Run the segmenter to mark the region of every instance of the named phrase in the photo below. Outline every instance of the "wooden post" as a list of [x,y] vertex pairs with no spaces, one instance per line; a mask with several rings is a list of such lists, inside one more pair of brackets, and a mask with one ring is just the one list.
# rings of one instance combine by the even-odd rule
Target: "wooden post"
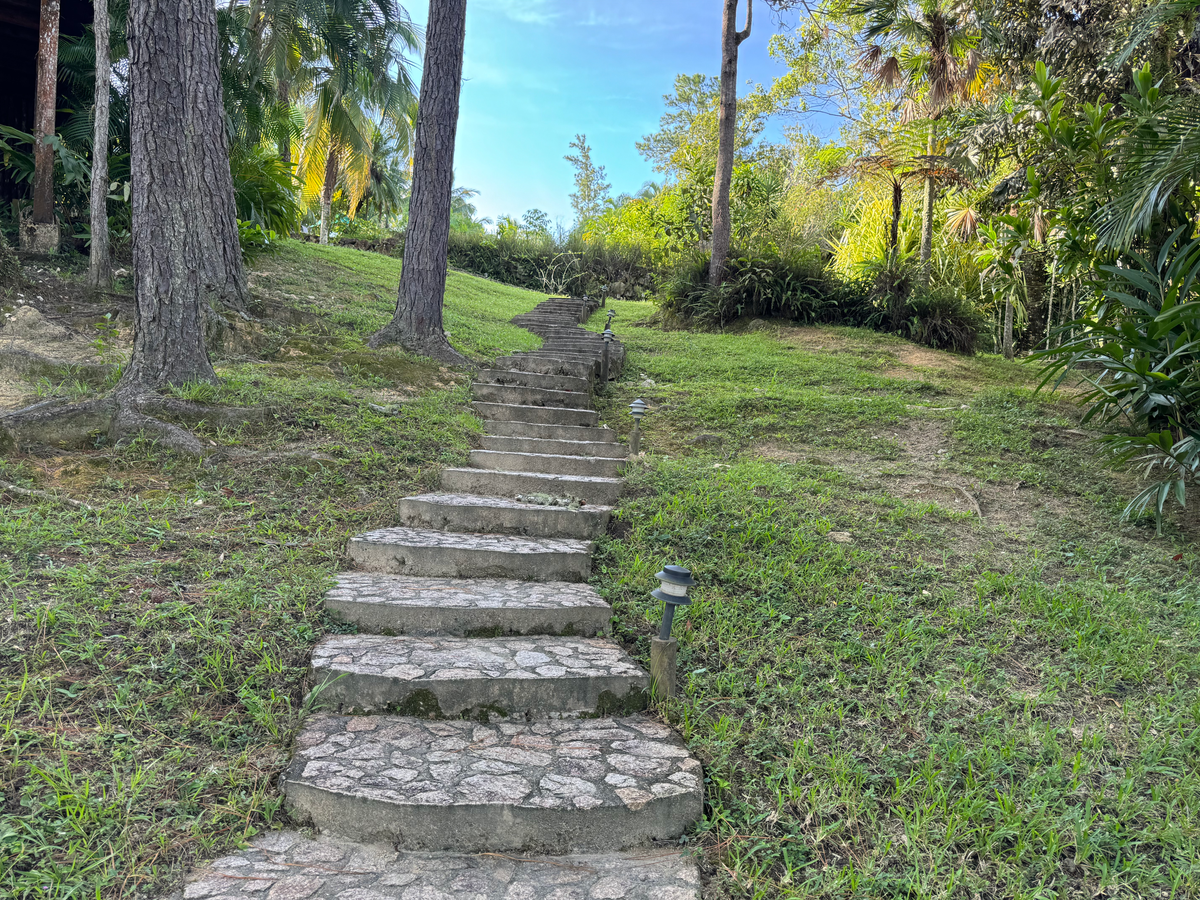
[[676,666],[678,643],[674,638],[666,640],[654,635],[651,639],[651,664],[650,669],[653,699],[657,701],[674,698],[676,691]]

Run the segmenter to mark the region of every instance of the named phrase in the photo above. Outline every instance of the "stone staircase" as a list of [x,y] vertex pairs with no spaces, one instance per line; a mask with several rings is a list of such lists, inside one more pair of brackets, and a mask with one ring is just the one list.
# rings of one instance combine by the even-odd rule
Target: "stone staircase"
[[[292,818],[316,828],[316,838],[297,831],[275,832],[191,875],[179,897],[287,900],[698,900],[701,888],[697,864],[669,846],[702,814],[702,769],[672,730],[640,712],[648,703],[649,677],[609,636],[611,609],[585,581],[590,573],[592,541],[602,533],[621,492],[625,449],[591,409],[591,387],[600,370],[601,339],[577,326],[597,307],[584,300],[552,299],[513,321],[544,337],[541,350],[511,355],[477,376],[474,407],[488,432],[466,467],[444,470],[440,491],[403,499],[395,526],[351,538],[348,549],[359,570],[341,574],[324,601],[331,613],[358,627],[358,634],[328,636],[313,650],[312,674],[323,710],[306,721],[282,785]],[[619,373],[625,348],[611,344],[610,374]]]

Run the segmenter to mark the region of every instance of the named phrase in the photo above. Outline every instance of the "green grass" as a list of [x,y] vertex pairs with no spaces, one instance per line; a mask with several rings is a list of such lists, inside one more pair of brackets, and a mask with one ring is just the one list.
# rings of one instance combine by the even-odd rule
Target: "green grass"
[[[255,264],[254,293],[276,309],[279,325],[253,335],[253,349],[235,349],[215,362],[223,384],[182,389],[179,395],[197,400],[273,406],[282,416],[268,428],[198,429],[204,436],[247,455],[209,465],[174,457],[148,443],[0,460],[0,479],[63,492],[99,508],[95,513],[47,502],[0,501],[0,896],[19,898],[111,898],[155,893],[177,881],[183,869],[282,822],[277,777],[304,711],[309,652],[323,633],[339,627],[322,615],[320,600],[334,572],[350,566],[343,553],[348,536],[392,523],[398,498],[435,487],[442,466],[463,463],[480,425],[468,411],[466,378],[399,350],[367,352],[363,341],[392,314],[399,263],[374,254],[286,242]],[[446,322],[456,346],[476,359],[536,345],[536,339],[506,322],[545,298],[452,272],[447,291]],[[40,384],[43,396],[87,396],[84,384]]]
[[[1197,754],[1200,731],[1200,594],[1195,534],[1172,522],[1161,540],[1147,523],[1117,524],[1131,483],[1100,468],[1066,398],[1033,394],[1034,372],[997,358],[958,359],[865,331],[791,328],[727,335],[663,331],[643,323],[647,306],[619,303],[616,329],[630,350],[625,375],[598,402],[608,423],[628,431],[627,403],[642,395],[652,406],[627,499],[597,555],[595,584],[616,604],[618,637],[643,660],[660,611],[648,595],[661,564],[688,564],[699,578],[695,605],[678,620],[683,697],[664,710],[706,765],[706,816],[685,842],[702,855],[708,899],[1200,897]],[[319,603],[352,534],[391,523],[399,497],[435,486],[441,466],[461,463],[478,433],[464,377],[398,350],[366,351],[364,340],[391,315],[398,273],[396,261],[359,251],[286,243],[257,262],[253,289],[287,324],[252,333],[217,362],[224,383],[179,391],[192,399],[275,406],[278,424],[200,433],[246,454],[207,465],[175,457],[148,443],[0,460],[0,479],[62,492],[99,508],[98,512],[21,499],[0,504],[0,895],[24,898],[145,897],[175,884],[184,867],[228,850],[258,831],[286,825],[276,781],[303,713],[309,650],[334,624]],[[543,297],[452,273],[445,320],[457,347],[480,360],[537,342],[506,321]],[[85,396],[87,386],[44,383],[42,394]],[[969,515],[953,484],[981,503],[984,519]]]
[[[697,577],[696,602],[677,626],[683,696],[666,711],[706,765],[707,815],[690,839],[703,854],[711,880],[705,898],[1200,897],[1200,564],[1195,530],[1156,540],[1147,523],[1117,524],[1129,482],[1098,468],[1064,398],[1032,394],[1036,373],[1019,363],[916,352],[904,342],[864,332],[802,329],[723,335],[663,331],[636,325],[646,307],[616,304],[630,358],[622,381],[611,389],[604,416],[617,429],[628,430],[627,402],[640,395],[651,403],[642,444],[651,451],[634,473],[616,531],[601,547],[597,582],[616,607],[620,634],[644,658],[661,609],[648,595],[662,563],[687,564]],[[924,480],[962,486],[983,504],[984,520],[954,507],[945,491],[933,502],[911,492]]]

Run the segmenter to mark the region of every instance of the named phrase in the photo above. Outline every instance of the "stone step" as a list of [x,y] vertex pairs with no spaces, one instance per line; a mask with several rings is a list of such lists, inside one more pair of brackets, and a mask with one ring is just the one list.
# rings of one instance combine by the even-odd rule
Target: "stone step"
[[403,498],[399,504],[398,521],[402,526],[454,532],[505,534],[591,540],[604,533],[611,514],[610,507],[591,506],[575,509],[517,501],[500,497],[434,493]]
[[472,395],[475,400],[481,402],[516,405],[579,409],[589,409],[591,405],[591,395],[583,392],[573,392],[515,385],[503,385],[476,382],[472,386]]
[[544,454],[483,450],[474,450],[469,453],[469,465],[476,468],[491,470],[616,478],[620,475],[626,462],[618,458]]
[[598,441],[554,440],[520,437],[505,437],[493,435],[487,435],[481,438],[481,447],[485,450],[508,452],[615,458],[624,459],[628,457],[628,448],[620,444]]
[[495,716],[522,719],[598,714],[628,713],[646,708],[650,677],[612,639],[547,636],[484,638],[360,635],[329,635],[313,649],[311,675],[321,707],[352,713],[390,712],[427,718],[474,718]]
[[[581,499],[584,503],[613,507],[619,500],[624,484],[622,478],[588,477],[540,473],[513,472],[467,468],[449,468],[442,471],[441,488],[448,493],[475,494],[512,497],[535,494],[547,494],[553,497],[571,497]],[[412,573],[417,574],[442,574],[438,573]]]
[[608,634],[613,610],[593,588],[585,584],[561,582],[538,583],[508,579],[459,579],[414,577],[362,572],[339,573],[334,587],[325,595],[324,604],[331,614],[367,633],[456,636],[518,634],[540,634],[593,636]]
[[548,425],[515,421],[506,421],[492,420],[487,422],[485,430],[488,435],[507,437],[523,437],[541,439],[617,443],[619,439],[618,433],[606,427]]
[[296,820],[351,840],[390,842],[405,850],[453,850],[460,853],[526,851],[546,853],[598,852],[631,848],[657,840],[677,840],[703,813],[702,768],[670,728],[642,716],[612,719],[482,723],[464,720],[430,721],[411,717],[314,715],[308,718],[297,738],[295,755],[282,780],[287,807]]
[[406,575],[459,578],[515,578],[536,581],[584,581],[590,574],[590,543],[585,541],[482,534],[462,534],[401,527],[376,530],[351,538],[347,548],[349,556],[361,567],[369,571]]
[[471,405],[473,410],[479,417],[487,420],[516,421],[533,423],[581,426],[594,426],[598,424],[598,413],[592,410],[511,404],[474,401]]
[[549,359],[538,357],[531,357],[526,354],[515,354],[511,356],[498,358],[495,363],[496,367],[527,373],[557,376],[561,375],[589,380],[599,373],[599,363]]
[[481,370],[476,377],[476,383],[515,385],[559,391],[588,392],[592,382],[587,378],[562,375],[553,375],[525,372],[509,369]]
[[536,351],[531,351],[529,355],[540,358],[551,358],[559,360],[580,363],[594,362],[597,367],[600,365],[600,355],[576,351],[554,350],[538,350]]
[[552,900],[571,900],[575,898],[620,898],[624,900],[700,900],[702,886],[697,862],[685,855],[659,849],[603,854],[578,854],[558,857],[494,856],[399,851],[387,844],[361,844],[322,834],[314,839],[292,830],[267,832],[252,838],[247,849],[230,853],[186,875],[182,889],[169,896],[172,900],[244,900],[253,895],[276,900]]

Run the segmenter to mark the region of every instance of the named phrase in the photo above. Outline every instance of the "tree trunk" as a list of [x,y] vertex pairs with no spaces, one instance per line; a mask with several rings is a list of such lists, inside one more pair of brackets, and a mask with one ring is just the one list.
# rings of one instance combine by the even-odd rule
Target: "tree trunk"
[[90,287],[96,290],[107,289],[112,282],[107,212],[108,178],[108,137],[111,70],[109,41],[110,35],[108,0],[94,0],[95,73],[94,80],[94,125],[90,198],[90,226],[91,234],[88,281]]
[[[289,134],[280,138],[278,145],[278,150],[280,158],[290,167],[292,163],[291,150],[291,135]],[[277,102],[282,105],[286,106],[290,101],[290,84],[285,78],[280,78],[277,87]]]
[[[936,194],[936,183],[932,177],[927,177],[924,183],[924,202],[922,226],[922,236],[920,253],[921,267],[921,284],[927,287],[930,281],[932,264],[932,248]],[[936,149],[936,123],[931,123],[928,144],[928,153],[931,157],[935,155]]]
[[1049,297],[1046,316],[1046,350],[1050,349],[1056,282],[1056,265],[1052,262],[1050,273],[1050,286]]
[[331,140],[327,154],[321,200],[320,236],[319,243],[326,246],[329,242],[332,199],[335,185],[338,175],[338,148],[335,142]]
[[1006,359],[1012,360],[1014,357],[1013,334],[1014,307],[1011,299],[1006,299],[1004,315],[1003,336],[1003,353]]
[[118,397],[147,393],[167,385],[216,380],[204,343],[205,321],[213,304],[243,305],[246,290],[237,230],[218,64],[218,32],[212,0],[134,0],[130,8],[128,36],[130,67],[132,222],[136,312],[133,353],[117,388]]
[[33,219],[34,233],[26,242],[27,248],[39,252],[55,252],[58,247],[58,234],[55,213],[54,173],[55,151],[46,139],[56,134],[57,69],[60,20],[60,0],[41,0],[35,108],[34,144]]
[[443,329],[443,304],[446,280],[453,174],[453,161],[458,117],[465,34],[466,0],[431,0],[414,146],[413,175],[407,234],[396,312],[391,322],[370,338],[370,347],[397,342],[409,350],[446,361],[462,364],[467,361],[450,346]]
[[709,284],[715,287],[722,282],[731,241],[731,215],[729,198],[735,151],[737,111],[737,75],[738,49],[741,43],[749,37],[752,23],[752,0],[747,0],[746,28],[740,32],[736,30],[736,19],[739,0],[724,0],[722,30],[718,151],[712,199],[712,248],[709,271]]
[[892,216],[889,237],[889,249],[894,257],[898,245],[898,232],[902,214],[903,188],[899,181],[894,181],[892,185]]

